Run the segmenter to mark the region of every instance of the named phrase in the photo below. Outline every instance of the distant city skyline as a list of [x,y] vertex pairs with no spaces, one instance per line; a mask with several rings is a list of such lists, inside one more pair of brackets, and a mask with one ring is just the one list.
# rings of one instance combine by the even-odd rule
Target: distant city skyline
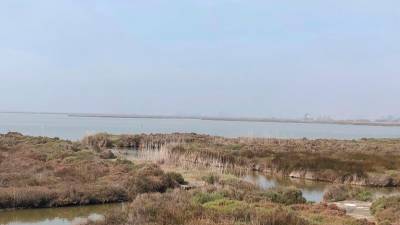
[[297,1],[253,1],[231,0],[212,1],[208,0],[176,1],[153,0],[149,1],[63,0],[56,1],[48,0],[35,1],[3,0],[0,4],[0,111],[35,111],[126,114],[173,115],[205,115],[209,116],[301,118],[308,112],[314,117],[326,115],[335,118],[360,118],[373,119],[400,115],[398,99],[400,95],[400,69],[398,65],[400,57],[400,30],[397,25],[400,20],[400,2],[392,0],[374,1],[370,0],[358,1],[317,1],[313,0]]
[[364,118],[358,117],[350,118],[343,118],[324,115],[313,116],[312,114],[308,113],[302,116],[288,117],[254,116],[248,116],[244,115],[240,116],[215,115],[199,114],[149,114],[127,113],[105,113],[99,112],[95,113],[91,112],[63,112],[41,111],[22,111],[2,110],[0,114],[61,114],[80,117],[86,117],[85,114],[89,117],[115,117],[138,118],[195,118],[199,119],[202,118],[206,119],[208,118],[223,119],[234,119],[267,120],[271,119],[274,120],[294,120],[301,121],[299,120],[308,121],[362,121],[364,120],[372,122],[400,122],[400,116],[390,115],[374,118]]

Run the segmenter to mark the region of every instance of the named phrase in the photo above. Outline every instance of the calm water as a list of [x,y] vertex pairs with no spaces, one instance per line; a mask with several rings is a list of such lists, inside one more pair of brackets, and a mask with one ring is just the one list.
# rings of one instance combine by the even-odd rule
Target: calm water
[[[277,187],[295,187],[302,191],[303,196],[307,201],[318,202],[322,202],[325,189],[334,184],[323,182],[319,182],[301,179],[283,178],[276,177],[258,173],[253,173],[255,174],[250,174],[243,177],[244,180],[257,185],[263,189],[267,189]],[[372,193],[374,198],[378,198],[382,196],[400,195],[400,188],[380,188],[364,187],[360,187]]]
[[244,180],[257,185],[263,189],[267,189],[277,187],[289,187],[293,186],[301,190],[304,197],[307,201],[317,202],[321,202],[323,199],[324,190],[328,187],[329,183],[320,182],[316,182],[304,180],[297,179],[281,178],[281,179],[276,177],[264,175],[264,174],[255,173],[244,176]]
[[110,210],[117,209],[122,209],[124,206],[124,204],[107,204],[103,205],[97,205],[77,207],[58,208],[42,209],[30,209],[22,210],[6,211],[0,212],[0,224],[9,225],[77,225],[88,219],[93,220],[98,220],[103,218],[104,213]]
[[0,113],[0,133],[4,133],[10,131],[16,131],[27,135],[59,137],[64,139],[77,140],[86,135],[101,132],[105,132],[117,134],[126,133],[160,133],[183,132],[191,132],[229,137],[236,137],[240,136],[253,137],[301,138],[325,138],[348,139],[355,139],[364,137],[387,138],[400,138],[400,127],[387,127],[365,126],[343,125],[318,124],[274,123],[250,122],[214,121],[179,119],[141,119],[119,118],[89,118],[69,117],[65,115],[23,114],[8,114]]

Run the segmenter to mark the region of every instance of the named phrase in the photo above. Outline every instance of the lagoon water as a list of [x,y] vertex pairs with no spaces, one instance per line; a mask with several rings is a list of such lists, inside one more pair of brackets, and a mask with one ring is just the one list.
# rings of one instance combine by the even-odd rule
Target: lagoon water
[[98,220],[103,218],[103,214],[110,210],[117,210],[121,209],[126,206],[122,203],[120,204],[113,204],[95,205],[85,206],[65,207],[59,208],[37,209],[32,209],[12,210],[0,212],[0,224],[9,225],[77,225],[83,222],[88,219],[94,221]]
[[20,132],[26,135],[58,137],[73,140],[78,140],[86,135],[101,132],[106,132],[115,134],[130,133],[161,133],[184,132],[191,132],[229,137],[265,137],[288,138],[304,138],[314,139],[319,138],[342,139],[375,138],[400,138],[400,127],[361,126],[351,125],[317,124],[283,123],[261,122],[216,121],[199,120],[191,119],[154,119],[132,118],[108,118],[70,117],[65,114],[34,114],[0,113],[0,133],[5,133],[9,131],[13,131]]

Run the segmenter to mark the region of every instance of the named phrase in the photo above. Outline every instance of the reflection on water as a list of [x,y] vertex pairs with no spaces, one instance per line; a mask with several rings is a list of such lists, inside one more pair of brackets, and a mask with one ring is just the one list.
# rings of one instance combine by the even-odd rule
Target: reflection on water
[[323,200],[323,195],[325,188],[329,185],[329,183],[309,181],[310,180],[305,180],[286,178],[280,178],[272,176],[265,175],[256,173],[244,176],[244,180],[257,185],[263,189],[267,189],[277,187],[288,187],[292,186],[297,188],[301,190],[303,194],[307,201],[320,202]]
[[[319,182],[301,179],[286,178],[270,176],[258,173],[254,173],[244,176],[244,180],[255,184],[264,189],[276,187],[288,187],[292,186],[297,188],[301,190],[304,196],[307,201],[317,202],[321,202],[323,199],[323,195],[326,188],[334,184],[323,182]],[[400,195],[400,188],[380,188],[364,187],[360,187],[372,193],[375,199],[384,196],[396,195]]]
[[6,211],[0,212],[0,224],[15,225],[71,225],[75,225],[80,224],[85,221],[90,220],[95,221],[103,218],[103,216],[106,212],[110,210],[122,208],[125,205],[121,204],[105,204],[103,205],[93,205],[89,206],[69,207],[58,208],[38,209],[30,209],[16,210]]

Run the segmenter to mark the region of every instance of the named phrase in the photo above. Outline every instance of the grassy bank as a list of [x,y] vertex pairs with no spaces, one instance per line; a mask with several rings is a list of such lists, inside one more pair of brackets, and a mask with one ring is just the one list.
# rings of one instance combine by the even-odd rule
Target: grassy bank
[[156,149],[174,142],[169,149],[171,154],[181,155],[180,161],[190,161],[194,163],[217,164],[229,168],[243,168],[263,172],[276,173],[292,177],[348,184],[383,187],[400,186],[400,139],[377,139],[343,140],[272,139],[258,138],[224,138],[205,135],[187,134],[178,134],[130,135],[116,135],[101,134],[85,138],[84,143],[100,148],[119,147]]
[[170,188],[178,186],[181,181],[179,175],[172,173],[165,173],[155,165],[134,165],[131,161],[121,160],[116,160],[111,152],[80,143],[61,140],[57,138],[37,137],[24,136],[17,133],[0,134],[0,209],[9,208],[27,208],[52,207],[106,203],[126,201],[134,199],[137,194],[149,192],[163,192]]

